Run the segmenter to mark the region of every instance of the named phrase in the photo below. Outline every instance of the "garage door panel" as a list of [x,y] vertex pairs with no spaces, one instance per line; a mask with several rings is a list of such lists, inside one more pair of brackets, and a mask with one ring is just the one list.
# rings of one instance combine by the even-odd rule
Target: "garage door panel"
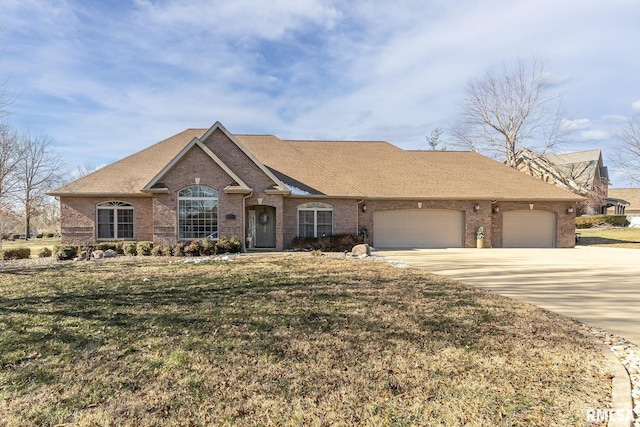
[[537,248],[555,247],[556,237],[556,214],[553,212],[537,210],[506,211],[503,218],[503,247],[510,248],[522,247]]
[[374,246],[384,248],[433,248],[464,247],[464,212],[456,210],[434,209],[398,209],[394,210],[374,211]]

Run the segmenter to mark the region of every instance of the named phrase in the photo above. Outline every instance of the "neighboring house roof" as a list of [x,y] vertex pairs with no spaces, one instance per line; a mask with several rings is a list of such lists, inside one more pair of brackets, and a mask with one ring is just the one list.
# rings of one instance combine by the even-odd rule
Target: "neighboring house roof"
[[603,180],[608,184],[609,178],[607,169],[603,164],[602,155],[599,149],[563,154],[553,154],[539,155],[525,148],[520,148],[516,154],[516,164],[518,169],[528,174],[565,189],[584,196],[594,189],[594,185],[597,180]]
[[[383,141],[313,141],[283,140],[271,135],[228,135],[273,179],[277,186],[285,186],[294,195],[370,198],[385,198],[463,200],[536,200],[578,201],[580,197],[527,175],[473,152],[432,151],[407,151]],[[189,129],[55,190],[50,194],[67,196],[78,195],[111,194],[145,195],[143,189],[149,192],[170,163],[175,163],[190,144],[195,145],[210,129]],[[237,182],[241,188],[243,183]]]
[[625,213],[640,213],[640,188],[610,188],[609,191],[609,196],[612,198],[620,199],[629,203],[629,206],[625,209]]

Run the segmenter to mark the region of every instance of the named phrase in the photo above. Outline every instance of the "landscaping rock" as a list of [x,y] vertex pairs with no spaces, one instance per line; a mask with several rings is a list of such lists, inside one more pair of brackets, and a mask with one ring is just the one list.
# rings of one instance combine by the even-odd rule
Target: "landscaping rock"
[[104,252],[104,258],[115,258],[117,255],[116,251],[112,249],[109,249]]
[[352,249],[352,256],[357,257],[371,256],[370,246],[367,244],[361,244],[354,246]]
[[93,259],[102,259],[104,256],[104,251],[100,250],[94,250],[91,255]]

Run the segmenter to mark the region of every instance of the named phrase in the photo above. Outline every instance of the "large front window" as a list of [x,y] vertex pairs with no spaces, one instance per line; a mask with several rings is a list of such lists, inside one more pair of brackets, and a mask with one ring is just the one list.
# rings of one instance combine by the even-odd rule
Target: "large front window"
[[186,240],[193,239],[218,238],[218,194],[216,190],[205,186],[196,185],[181,190],[178,194],[178,238]]
[[133,207],[130,203],[115,201],[100,203],[97,207],[97,235],[98,239],[133,239],[134,235],[133,224],[134,220],[133,211]]
[[298,207],[298,233],[299,237],[318,237],[331,236],[333,233],[333,206],[323,203],[313,202],[300,205]]

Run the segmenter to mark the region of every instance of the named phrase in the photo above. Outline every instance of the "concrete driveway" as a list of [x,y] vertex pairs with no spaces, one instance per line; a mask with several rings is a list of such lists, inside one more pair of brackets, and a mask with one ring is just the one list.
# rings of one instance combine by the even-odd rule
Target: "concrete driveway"
[[621,336],[640,346],[640,250],[634,249],[592,247],[578,247],[573,249],[425,249],[403,250],[378,250],[376,254],[458,280],[545,308],[593,326],[599,327]]

